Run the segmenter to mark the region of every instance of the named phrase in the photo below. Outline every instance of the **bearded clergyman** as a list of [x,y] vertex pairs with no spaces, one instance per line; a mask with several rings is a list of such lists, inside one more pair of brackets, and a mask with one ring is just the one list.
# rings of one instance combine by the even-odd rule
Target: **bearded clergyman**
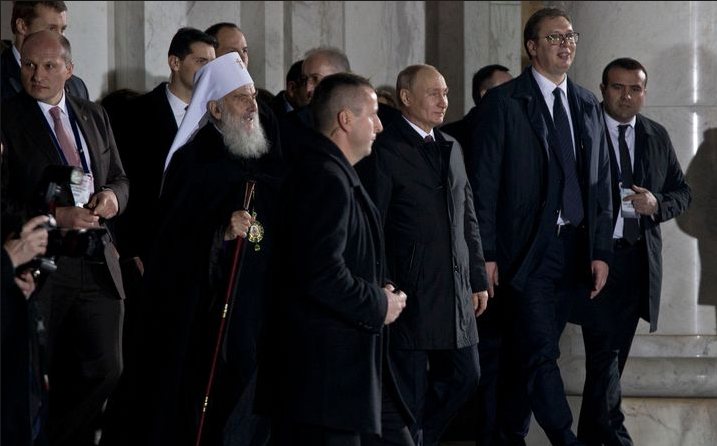
[[[128,430],[117,435],[128,437],[119,444],[156,444],[195,445],[203,410],[202,444],[223,444],[223,437],[243,439],[241,444],[263,444],[268,435],[268,422],[252,414],[256,364],[257,339],[262,324],[268,291],[267,271],[273,234],[273,216],[283,172],[281,158],[268,141],[260,124],[254,83],[237,53],[229,53],[209,63],[197,72],[192,100],[169,153],[159,205],[160,222],[148,223],[148,227],[158,227],[157,241],[146,269],[145,295],[135,308],[134,337],[136,354],[127,365],[126,392],[116,398],[124,409]],[[225,328],[219,331],[225,310]],[[206,394],[211,379],[211,391]]]

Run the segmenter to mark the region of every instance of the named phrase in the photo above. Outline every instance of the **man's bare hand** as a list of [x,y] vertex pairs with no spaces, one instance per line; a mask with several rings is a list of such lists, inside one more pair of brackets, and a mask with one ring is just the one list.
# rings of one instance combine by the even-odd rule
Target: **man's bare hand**
[[487,308],[488,301],[489,297],[489,291],[480,291],[472,294],[472,299],[474,311],[476,316],[480,316]]
[[406,306],[407,296],[404,292],[395,290],[394,286],[390,284],[386,284],[383,289],[387,298],[388,306],[387,312],[385,320],[385,326],[395,321]]
[[28,299],[35,289],[35,284],[33,276],[31,270],[27,270],[14,279],[15,283],[23,294],[26,299]]
[[227,241],[236,239],[237,237],[246,238],[248,233],[249,228],[255,220],[248,211],[244,210],[233,212],[228,226],[225,231],[224,240]]
[[68,229],[91,229],[99,227],[99,220],[100,216],[96,214],[92,209],[82,208],[75,206],[65,206],[63,207],[57,207],[55,211],[55,218],[58,227]]
[[110,219],[117,215],[119,210],[117,198],[114,192],[109,189],[104,189],[94,194],[87,205],[88,208],[93,210],[94,214],[105,219]]
[[594,260],[592,264],[593,289],[590,295],[590,300],[597,296],[604,286],[605,286],[609,272],[609,267],[607,263],[599,260]]
[[658,203],[656,197],[647,189],[634,185],[631,188],[637,193],[624,198],[624,201],[632,202],[636,212],[641,215],[652,216],[658,211]]
[[499,285],[498,276],[499,275],[498,270],[497,262],[486,262],[485,267],[488,280],[489,289],[488,290],[488,296],[492,298],[494,295],[494,286]]
[[42,225],[48,222],[49,217],[45,215],[41,215],[33,218],[24,224],[21,230],[20,238],[7,240],[4,245],[6,251],[11,261],[15,267],[28,262],[36,256],[45,253],[48,241],[48,232]]

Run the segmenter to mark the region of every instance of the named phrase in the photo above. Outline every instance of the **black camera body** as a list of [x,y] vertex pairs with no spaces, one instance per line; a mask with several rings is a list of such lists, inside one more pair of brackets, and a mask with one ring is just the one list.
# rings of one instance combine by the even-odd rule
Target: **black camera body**
[[48,231],[48,243],[45,255],[36,257],[26,265],[16,269],[20,272],[28,268],[39,272],[52,273],[57,269],[56,259],[61,256],[76,258],[81,258],[92,261],[104,261],[104,252],[107,230],[103,228],[76,230],[58,228],[52,214],[55,210],[57,200],[63,193],[63,188],[71,184],[81,184],[84,174],[81,169],[71,166],[54,165],[46,167],[40,186],[39,197],[41,214],[48,214],[50,220],[42,226]]

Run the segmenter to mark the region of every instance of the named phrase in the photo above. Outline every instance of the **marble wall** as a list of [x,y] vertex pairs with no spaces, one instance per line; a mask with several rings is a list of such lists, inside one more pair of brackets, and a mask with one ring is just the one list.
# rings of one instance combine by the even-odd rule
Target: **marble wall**
[[[87,84],[92,98],[97,99],[118,87],[146,91],[169,76],[166,53],[172,36],[179,27],[191,26],[203,29],[218,21],[231,21],[240,25],[246,34],[250,49],[250,70],[257,84],[275,93],[283,88],[285,74],[291,64],[302,57],[308,49],[321,45],[342,48],[349,57],[353,70],[370,78],[375,85],[394,85],[397,72],[411,64],[430,62],[443,71],[451,92],[450,120],[459,118],[473,105],[470,92],[472,74],[481,66],[491,63],[502,63],[518,73],[520,68],[520,2],[511,1],[477,2],[363,1],[297,1],[231,2],[209,1],[86,2],[68,1],[68,35],[73,45],[76,72]],[[11,38],[8,18],[0,26],[3,38]],[[4,19],[10,17],[10,2],[2,2]]]

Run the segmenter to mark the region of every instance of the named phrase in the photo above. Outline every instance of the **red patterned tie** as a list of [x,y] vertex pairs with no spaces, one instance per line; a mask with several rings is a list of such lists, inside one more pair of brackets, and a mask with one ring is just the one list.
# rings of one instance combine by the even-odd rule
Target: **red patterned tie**
[[53,119],[55,133],[63,153],[69,165],[71,165],[82,168],[82,166],[77,148],[75,142],[68,134],[65,129],[61,119],[61,109],[56,106],[50,109],[50,113]]

